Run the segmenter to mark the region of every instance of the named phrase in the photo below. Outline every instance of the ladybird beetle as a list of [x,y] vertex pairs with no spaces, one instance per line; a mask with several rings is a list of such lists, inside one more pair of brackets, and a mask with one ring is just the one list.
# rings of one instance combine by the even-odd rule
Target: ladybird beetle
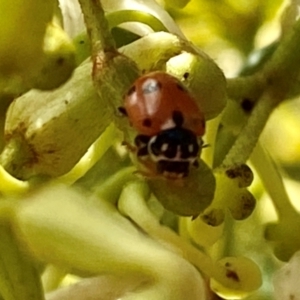
[[135,137],[135,144],[137,148],[137,156],[142,162],[147,160],[154,164],[157,173],[163,175],[168,178],[180,178],[188,176],[190,166],[198,166],[198,159],[203,143],[201,138],[205,131],[205,123],[204,116],[194,99],[178,79],[164,72],[156,71],[144,75],[135,81],[125,96],[124,102],[124,106],[118,109],[128,117],[132,127],[136,129],[139,134]]

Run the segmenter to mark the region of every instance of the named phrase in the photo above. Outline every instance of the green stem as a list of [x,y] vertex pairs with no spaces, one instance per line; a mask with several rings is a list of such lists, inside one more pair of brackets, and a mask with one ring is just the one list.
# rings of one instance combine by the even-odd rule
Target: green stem
[[218,116],[218,117],[208,121],[207,124],[206,129],[205,140],[205,144],[203,145],[207,145],[202,151],[201,157],[211,168],[213,165],[214,153],[216,141],[216,137],[218,130],[219,124],[220,126],[221,115]]
[[272,90],[274,95],[278,98],[284,99],[291,88],[295,82],[300,70],[300,57],[298,54],[300,50],[300,20],[298,20],[289,34],[287,34],[281,42],[268,63],[267,62],[263,70],[263,74],[266,79],[267,88]]
[[157,18],[149,13],[137,10],[120,10],[122,11],[117,11],[109,13],[106,16],[108,21],[111,28],[115,27],[123,23],[128,22],[138,22],[143,23],[147,25],[153,29],[155,31],[168,31],[167,29],[161,21]]
[[92,46],[92,50],[93,56],[98,54],[99,52],[103,52],[104,54],[108,52],[116,52],[115,44],[114,40],[110,32],[109,25],[107,19],[105,18],[105,14],[101,4],[100,0],[97,1],[93,0],[79,0],[84,17],[87,29],[91,42]]
[[300,56],[296,54],[300,52],[300,19],[295,24],[292,30],[284,36],[284,37],[280,42],[276,50],[260,71],[250,76],[242,76],[237,78],[229,79],[227,80],[228,85],[227,89],[229,98],[239,102],[246,98],[250,100],[254,103],[258,100],[266,89],[272,90],[274,95],[282,101],[282,100],[286,99],[290,92],[292,87],[297,81],[295,80],[300,70]]
[[[300,56],[296,54],[300,52],[300,19],[295,24],[294,28],[283,40],[280,44],[270,60],[265,66],[261,73],[262,79],[259,81],[264,82],[265,87],[264,91],[258,100],[250,116],[246,125],[242,130],[235,143],[225,158],[222,164],[224,166],[229,166],[235,164],[245,163],[251,154],[266,123],[273,109],[282,101],[287,98],[289,92],[299,73],[300,65]],[[256,82],[255,77],[250,77],[246,79],[237,80],[235,84],[233,81],[231,88],[232,92],[237,90],[238,85],[242,86],[241,90],[245,90],[245,86]]]
[[224,167],[246,163],[252,152],[257,143],[259,137],[271,113],[276,106],[278,102],[272,95],[266,92],[258,102],[254,108],[252,113],[248,120],[247,124],[244,127],[240,133],[231,149],[229,151],[221,165]]
[[285,188],[280,174],[278,170],[273,162],[270,157],[263,148],[259,142],[253,152],[251,156],[251,161],[254,167],[258,173],[261,180],[274,205],[275,208],[280,219],[289,218],[293,215],[297,214],[289,199],[288,195]]
[[[120,54],[116,48],[113,38],[110,31],[108,22],[105,16],[104,11],[99,0],[79,0],[84,16],[92,47],[92,58],[93,62],[92,79],[99,97],[105,98],[113,110],[122,105],[123,105],[122,97],[135,79],[139,76],[139,71],[137,65],[130,59],[125,56]],[[119,127],[123,129],[120,118],[114,118]]]
[[264,79],[259,72],[255,74],[250,76],[242,76],[234,78],[231,78],[227,79],[227,93],[229,98],[237,102],[241,103],[244,99],[248,99],[254,103],[257,101],[257,100],[261,95],[264,89],[265,84],[265,80]]
[[121,139],[120,133],[116,127],[112,122],[102,134],[89,148],[84,156],[80,160],[72,169],[72,170],[65,174],[52,180],[53,183],[62,183],[67,185],[71,185],[86,174],[102,157],[111,146],[115,143],[117,139]]
[[136,167],[132,166],[130,166],[122,169],[108,178],[108,179],[103,182],[97,187],[95,191],[95,195],[97,195],[97,202],[99,198],[100,199],[105,199],[105,201],[110,202],[116,205],[118,199],[123,187],[127,183],[131,180],[135,180],[137,178],[135,174],[136,170]]
[[56,290],[59,286],[64,277],[67,275],[67,271],[64,269],[51,264],[47,266],[42,276],[42,280],[44,291],[47,293],[51,291]]

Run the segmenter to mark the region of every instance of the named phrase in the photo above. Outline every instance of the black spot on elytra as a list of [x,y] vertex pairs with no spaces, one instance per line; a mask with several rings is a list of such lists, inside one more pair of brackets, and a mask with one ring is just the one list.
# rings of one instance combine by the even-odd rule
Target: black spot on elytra
[[147,118],[145,119],[144,119],[142,123],[144,127],[151,127],[152,126],[152,122],[151,119]]

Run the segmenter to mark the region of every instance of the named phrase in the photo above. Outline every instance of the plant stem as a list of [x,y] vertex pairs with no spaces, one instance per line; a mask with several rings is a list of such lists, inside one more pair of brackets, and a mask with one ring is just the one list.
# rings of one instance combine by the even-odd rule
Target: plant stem
[[115,45],[115,43],[110,31],[108,22],[105,16],[100,0],[79,0],[85,20],[92,47],[92,59],[93,63],[92,72],[92,78],[96,91],[100,98],[104,98],[110,109],[115,112],[112,121],[114,121],[120,129],[125,130],[121,118],[117,118],[117,108],[123,105],[123,96],[133,82],[139,75],[139,70],[136,64],[129,58],[119,53]]
[[142,11],[138,10],[120,10],[122,11],[117,11],[111,12],[107,14],[107,19],[109,23],[111,28],[115,27],[125,22],[140,22],[145,24],[152,28],[153,30],[158,32],[160,31],[164,31],[168,32],[167,28],[164,25],[159,19],[147,12]]
[[230,286],[231,282],[230,278],[224,277],[222,272],[222,268],[216,263],[213,260],[209,255],[199,250],[179,236],[169,228],[162,226],[149,209],[145,201],[149,192],[147,187],[144,182],[134,181],[125,186],[119,199],[118,207],[121,213],[133,220],[148,236],[157,241],[172,252],[174,252],[190,262],[200,270],[208,277],[212,277],[221,283],[225,286]]
[[218,116],[218,117],[208,121],[206,126],[205,143],[206,144],[203,144],[208,146],[203,148],[201,155],[201,157],[211,168],[213,165],[214,151],[215,149],[216,137],[218,130],[219,124],[220,126],[221,115]]
[[[300,56],[298,55],[300,48],[300,20],[297,20],[293,29],[282,41],[268,63],[267,62],[262,72],[263,82],[265,82],[265,86],[264,91],[258,100],[250,116],[246,125],[242,130],[235,143],[229,151],[222,164],[222,166],[229,166],[235,164],[240,164],[245,163],[250,156],[267,121],[269,116],[274,108],[281,102],[286,99],[289,92],[299,73],[300,67]],[[241,84],[245,83],[243,80]]]
[[259,142],[253,152],[251,156],[251,161],[254,167],[258,173],[262,181],[264,186],[272,201],[278,215],[279,219],[289,218],[297,213],[293,207],[291,203],[283,183],[281,176],[271,158],[266,152],[263,148]]
[[44,291],[47,293],[54,290],[58,288],[60,284],[63,279],[67,274],[67,270],[64,269],[51,264],[47,266],[42,276],[42,280]]
[[263,66],[260,71],[257,72],[252,75],[238,77],[227,80],[228,84],[227,90],[229,98],[238,102],[242,101],[246,98],[251,100],[255,104],[266,89],[272,89],[274,94],[282,100],[286,99],[292,87],[297,81],[292,79],[297,77],[300,69],[300,56],[295,54],[299,53],[300,47],[300,20],[298,20],[290,32],[288,32],[280,42],[276,50],[271,57]]
[[117,129],[115,125],[111,123],[102,134],[89,148],[84,156],[80,160],[72,169],[72,170],[65,174],[61,176],[54,179],[53,182],[58,183],[62,183],[67,185],[71,185],[86,174],[102,157],[118,138],[122,139],[121,138],[120,133]]
[[84,17],[88,33],[91,41],[92,49],[93,56],[98,54],[99,52],[103,52],[104,54],[108,52],[116,52],[115,43],[112,36],[110,32],[108,21],[106,20],[104,11],[101,4],[100,0],[79,0]]
[[244,127],[240,133],[231,149],[229,151],[221,165],[223,167],[227,167],[232,165],[236,165],[246,163],[252,152],[265,125],[272,111],[277,105],[277,101],[274,101],[274,97],[266,91],[258,102],[254,108],[252,113],[248,120],[247,124]]
[[263,70],[263,74],[266,79],[267,88],[273,91],[277,98],[284,100],[287,94],[295,82],[300,70],[300,57],[298,54],[300,50],[300,19],[295,24],[292,30],[287,34],[285,36],[274,53],[270,60],[265,66]]
[[255,73],[257,74],[246,76],[242,76],[234,78],[228,78],[227,81],[227,93],[229,98],[239,103],[241,103],[244,99],[248,99],[255,103],[261,95],[264,89],[265,83],[265,81],[263,77],[260,73]]

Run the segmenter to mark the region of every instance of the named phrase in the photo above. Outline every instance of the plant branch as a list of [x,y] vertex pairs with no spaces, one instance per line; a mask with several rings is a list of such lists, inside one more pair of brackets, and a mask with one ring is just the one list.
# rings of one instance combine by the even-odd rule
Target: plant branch
[[224,167],[246,163],[258,141],[260,135],[272,111],[275,107],[278,101],[274,101],[273,96],[266,92],[261,98],[258,102],[254,108],[252,113],[247,122],[240,133],[231,149],[229,151],[221,165]]
[[[278,44],[277,48],[266,63],[262,64],[261,69],[257,72],[251,75],[228,79],[228,85],[227,90],[229,98],[240,103],[243,99],[248,99],[255,103],[259,100],[266,89],[271,89],[276,96],[282,101],[288,98],[296,96],[294,90],[291,90],[298,81],[295,80],[299,73],[300,69],[300,56],[298,55],[300,48],[300,20],[298,20],[290,32],[284,35],[284,37]],[[296,93],[297,91],[300,89],[296,89]]]
[[[114,110],[122,104],[122,97],[133,81],[139,76],[139,71],[136,64],[129,58],[119,53],[115,45],[115,43],[110,31],[108,22],[105,16],[100,0],[79,0],[81,6],[92,47],[92,59],[93,63],[92,78],[97,92],[100,97],[105,99],[110,108]],[[116,118],[113,120],[118,123],[118,127],[122,127],[120,120]]]
[[263,70],[263,74],[266,79],[267,87],[271,89],[275,94],[284,100],[284,99],[294,83],[296,78],[297,78],[300,70],[300,57],[298,54],[300,50],[300,18],[295,24],[293,28],[288,35],[286,34],[271,58],[266,64]]
[[[246,124],[240,133],[231,149],[229,151],[222,164],[224,167],[236,164],[240,164],[245,163],[250,156],[269,117],[274,108],[281,102],[286,99],[292,87],[298,76],[300,69],[300,56],[296,54],[300,52],[300,20],[298,20],[290,34],[286,35],[271,58],[264,67],[261,74],[262,76],[258,82],[264,82],[264,89],[255,106]],[[235,85],[233,81],[232,83],[233,91],[238,91],[237,87],[240,83],[243,91],[252,89],[246,85],[248,84],[258,84],[254,77],[249,77],[249,81],[245,80],[237,80]]]
[[297,214],[293,206],[290,201],[289,197],[284,186],[281,176],[278,170],[273,162],[260,143],[258,143],[253,152],[251,156],[251,160],[263,183],[263,184],[273,203],[279,217],[278,219],[289,218],[293,215]]
[[114,40],[110,32],[109,25],[107,19],[105,18],[105,14],[101,4],[100,0],[78,0],[81,6],[88,33],[91,41],[92,48],[92,52],[93,56],[98,54],[100,52],[106,53],[109,52],[116,52],[115,44]]

